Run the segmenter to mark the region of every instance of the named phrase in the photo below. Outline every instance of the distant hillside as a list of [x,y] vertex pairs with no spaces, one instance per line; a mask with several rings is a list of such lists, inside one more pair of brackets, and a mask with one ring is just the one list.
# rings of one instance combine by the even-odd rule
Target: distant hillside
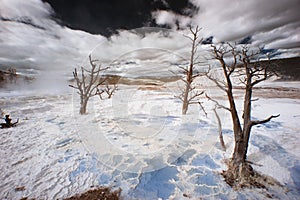
[[276,70],[281,78],[281,80],[289,80],[293,81],[300,80],[300,57],[294,57],[292,58],[278,59],[272,60],[272,62],[275,66],[274,65],[275,69]]

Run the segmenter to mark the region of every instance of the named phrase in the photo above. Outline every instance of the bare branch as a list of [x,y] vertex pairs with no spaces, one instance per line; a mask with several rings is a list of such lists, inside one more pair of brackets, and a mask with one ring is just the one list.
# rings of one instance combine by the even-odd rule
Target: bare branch
[[252,102],[257,101],[260,99],[258,98],[254,98],[256,99],[251,99]]
[[201,96],[204,92],[205,91],[200,91],[202,92],[197,92],[191,96],[190,97],[188,100],[188,102],[189,102],[196,98],[197,97]]
[[76,89],[80,89],[77,87],[69,84],[68,86],[73,88]]
[[253,161],[246,160],[247,163],[261,167],[264,165],[262,165],[257,163],[251,162]]
[[105,99],[103,98],[102,95],[105,91],[102,89],[101,90],[98,88],[97,87],[95,95],[98,95],[101,100]]
[[231,112],[231,109],[221,104],[216,100],[210,97],[206,94],[205,93],[206,98],[211,101],[215,103],[219,108],[222,108],[230,112]]
[[187,74],[189,70],[187,69],[189,68],[181,67],[181,66],[178,68],[182,69],[184,74]]
[[201,102],[198,102],[198,103],[200,107],[204,113],[207,118],[207,112],[206,112],[204,107],[203,106]]
[[217,119],[218,127],[219,139],[221,146],[224,151],[226,151],[226,146],[223,138],[222,129],[221,119],[220,119],[219,115],[216,110],[217,109],[216,105],[213,110],[215,115]]
[[216,85],[218,87],[225,92],[227,92],[227,91],[226,87],[221,85],[220,81],[219,81],[216,79],[207,74],[206,76],[209,80],[213,81]]
[[276,115],[272,115],[267,118],[263,120],[253,121],[251,121],[251,125],[254,126],[254,125],[263,124],[269,122],[272,118],[276,118],[280,116],[280,114]]
[[183,103],[183,99],[182,95],[175,95],[174,97],[182,101]]

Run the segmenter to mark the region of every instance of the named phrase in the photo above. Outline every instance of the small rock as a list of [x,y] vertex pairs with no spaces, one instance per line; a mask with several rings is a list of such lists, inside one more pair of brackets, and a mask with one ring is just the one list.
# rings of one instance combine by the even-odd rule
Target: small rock
[[17,187],[16,186],[15,191],[22,191],[26,190],[25,186],[19,186],[21,187]]

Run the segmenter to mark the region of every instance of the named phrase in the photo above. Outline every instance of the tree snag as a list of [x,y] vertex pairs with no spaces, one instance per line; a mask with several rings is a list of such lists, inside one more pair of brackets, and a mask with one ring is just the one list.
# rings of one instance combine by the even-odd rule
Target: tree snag
[[[92,60],[91,55],[89,55],[89,63],[91,67],[90,71],[83,67],[81,67],[81,73],[79,77],[76,67],[73,72],[73,76],[75,80],[76,84],[77,85],[68,85],[71,87],[79,91],[76,92],[79,94],[80,98],[80,109],[79,113],[82,114],[86,114],[87,112],[87,104],[90,98],[96,95],[99,95],[102,100],[103,98],[103,93],[106,92],[110,99],[111,95],[112,96],[116,89],[116,88],[115,84],[112,89],[107,81],[107,77],[99,77],[102,75],[99,73],[103,72],[109,68],[107,67],[103,68],[95,63],[98,60]],[[100,88],[105,84],[105,88],[104,89]]]
[[179,87],[181,91],[180,95],[175,97],[182,101],[182,114],[184,115],[187,113],[189,105],[192,104],[199,104],[202,109],[204,109],[203,108],[200,101],[199,103],[199,97],[205,92],[203,91],[198,91],[194,85],[193,83],[196,78],[204,75],[203,71],[202,73],[197,70],[197,66],[201,63],[199,60],[199,54],[197,57],[198,47],[200,46],[203,39],[199,37],[199,33],[201,29],[197,26],[194,30],[190,26],[190,31],[192,36],[186,36],[191,42],[192,44],[190,58],[189,62],[189,66],[183,67],[178,67],[183,71],[179,72],[184,75],[180,79],[184,84],[183,88]]
[[[272,119],[277,117],[280,115],[273,115],[263,120],[252,120],[251,115],[251,111],[252,93],[254,86],[261,82],[266,80],[274,74],[270,69],[271,65],[269,56],[263,55],[261,50],[255,50],[257,51],[250,50],[249,46],[240,46],[232,45],[228,43],[217,46],[212,44],[213,55],[215,59],[219,61],[224,77],[224,81],[212,76],[211,72],[206,76],[217,85],[216,86],[226,93],[229,104],[229,107],[222,106],[215,100],[218,106],[224,108],[230,112],[232,120],[235,145],[232,157],[228,163],[228,170],[223,172],[224,177],[226,182],[234,188],[240,188],[246,186],[250,182],[255,180],[250,177],[254,177],[255,173],[247,160],[247,154],[250,135],[252,127],[259,124],[267,123]],[[239,82],[243,84],[244,97],[243,106],[243,114],[239,117],[236,105],[236,100],[233,94],[233,78],[238,78]],[[267,62],[263,62],[259,59],[263,56],[269,61]]]

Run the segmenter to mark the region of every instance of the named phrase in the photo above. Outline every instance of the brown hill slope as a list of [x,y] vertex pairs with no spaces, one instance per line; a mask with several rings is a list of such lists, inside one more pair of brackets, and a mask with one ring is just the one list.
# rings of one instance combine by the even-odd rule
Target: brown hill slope
[[288,80],[293,81],[300,80],[300,57],[293,57],[293,58],[275,59],[271,61],[274,66],[275,69],[279,75],[282,81],[283,80]]

